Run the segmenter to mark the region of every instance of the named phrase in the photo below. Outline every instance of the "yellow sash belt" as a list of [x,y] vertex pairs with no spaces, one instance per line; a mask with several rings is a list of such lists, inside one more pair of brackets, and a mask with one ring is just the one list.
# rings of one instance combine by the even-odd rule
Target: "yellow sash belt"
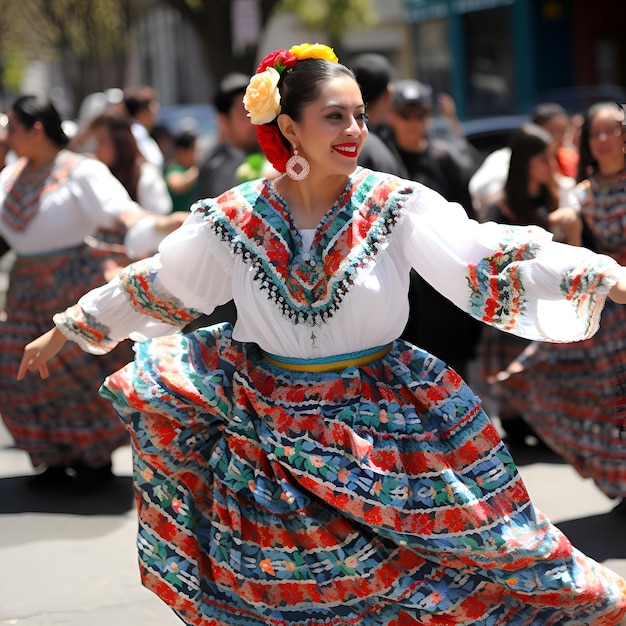
[[282,357],[262,351],[263,357],[269,362],[279,367],[292,371],[317,373],[322,372],[340,371],[346,368],[350,367],[366,365],[382,358],[392,349],[392,343],[362,351],[339,355],[318,359],[302,359]]

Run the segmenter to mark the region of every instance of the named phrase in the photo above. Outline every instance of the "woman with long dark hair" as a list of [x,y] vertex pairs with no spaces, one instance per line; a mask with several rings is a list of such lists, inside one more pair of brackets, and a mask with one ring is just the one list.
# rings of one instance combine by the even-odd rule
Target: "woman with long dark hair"
[[111,263],[124,265],[130,261],[122,249],[106,250],[85,244],[85,239],[101,229],[126,230],[126,218],[141,212],[118,181],[101,162],[67,150],[68,138],[63,131],[59,114],[50,101],[33,96],[23,96],[16,100],[9,111],[8,141],[18,158],[16,162],[5,167],[0,174],[0,234],[17,257],[10,273],[5,320],[0,321],[0,413],[18,448],[27,452],[37,472],[30,481],[33,486],[59,485],[84,489],[96,487],[111,478],[111,454],[117,447],[128,444],[128,435],[109,404],[97,395],[97,389],[106,375],[118,369],[132,354],[129,346],[121,346],[102,360],[86,353],[76,345],[67,345],[50,372],[51,384],[43,385],[33,377],[23,386],[14,385],[14,372],[19,363],[21,344],[42,333],[51,315],[67,306],[83,292],[106,282],[105,274]]
[[[502,391],[547,444],[569,462],[584,477],[591,478],[602,492],[612,499],[618,499],[617,511],[626,513],[626,310],[608,301],[602,316],[602,324],[598,333],[582,342],[558,344],[532,343],[523,355],[500,374]],[[590,233],[590,243],[596,251],[613,258],[620,263],[626,263],[626,175],[622,129],[623,109],[612,101],[592,105],[587,111],[581,129],[579,175],[581,181],[575,189],[571,199]]]
[[[533,224],[548,228],[548,215],[558,207],[558,189],[556,181],[556,158],[552,147],[553,139],[548,131],[535,124],[526,124],[512,136],[510,143],[511,155],[508,174],[504,189],[504,201],[499,204],[502,214],[496,217],[508,217],[504,223],[523,225]],[[488,211],[486,221],[492,218]]]
[[163,173],[158,167],[145,159],[139,149],[132,131],[131,121],[114,113],[104,112],[94,118],[89,125],[89,132],[95,140],[94,155],[107,165],[113,174],[123,185],[132,199],[148,212],[160,215],[168,215],[172,210],[172,204]]
[[[502,199],[485,206],[482,220],[518,226],[536,225],[558,232],[560,239],[574,245],[580,245],[581,224],[579,219],[571,219],[572,213],[557,212],[559,200],[556,159],[553,138],[545,128],[529,122],[521,127],[510,139],[511,156]],[[511,445],[525,445],[528,436],[537,435],[530,426],[524,421],[517,408],[500,397],[496,376],[510,364],[528,346],[529,340],[488,326],[483,326],[478,349],[478,368],[480,385],[485,385],[485,399],[492,402],[506,436],[507,443]]]

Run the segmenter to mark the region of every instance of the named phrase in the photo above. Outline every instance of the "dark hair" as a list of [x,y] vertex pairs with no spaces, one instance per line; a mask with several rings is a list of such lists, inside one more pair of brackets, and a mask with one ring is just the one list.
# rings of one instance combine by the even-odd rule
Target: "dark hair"
[[613,109],[624,114],[624,109],[620,104],[610,101],[606,101],[593,104],[586,111],[580,132],[579,147],[579,160],[576,180],[579,182],[587,178],[591,174],[595,174],[598,170],[598,165],[597,161],[591,152],[589,140],[590,127],[594,117],[602,110],[607,109]]
[[138,112],[149,107],[150,103],[158,99],[158,93],[153,87],[145,85],[138,85],[140,86],[127,87],[124,91],[124,104],[130,116],[135,117]]
[[100,128],[105,128],[109,133],[114,147],[115,155],[114,162],[109,167],[112,173],[123,185],[133,200],[137,200],[137,190],[140,173],[140,164],[143,158],[139,150],[131,128],[131,121],[126,118],[108,112],[104,112],[93,119],[89,125],[89,130],[93,131]]
[[218,112],[227,115],[230,111],[237,96],[243,97],[250,79],[248,75],[236,72],[233,72],[226,75],[220,82],[214,97],[214,103]]
[[60,147],[64,147],[69,143],[69,139],[62,128],[62,121],[61,117],[51,101],[34,95],[26,95],[18,98],[11,107],[19,122],[29,129],[33,127],[36,122],[40,122],[47,137],[55,144]]
[[349,65],[355,75],[360,87],[365,103],[369,105],[375,103],[388,88],[393,79],[393,68],[389,60],[383,54],[375,53],[363,53],[355,57]]
[[193,147],[197,141],[198,137],[197,133],[193,131],[189,130],[183,130],[174,135],[173,142],[174,147],[184,149],[188,149]]
[[515,215],[520,224],[535,224],[544,225],[541,221],[545,219],[545,215],[541,217],[537,210],[544,209],[549,213],[558,207],[558,196],[555,189],[542,185],[539,196],[533,198],[529,196],[528,189],[529,163],[532,158],[547,149],[552,143],[553,139],[550,133],[542,127],[532,123],[527,123],[515,132],[510,141],[511,157],[508,174],[504,190],[506,204]]
[[301,121],[302,109],[319,97],[324,83],[332,79],[347,75],[357,81],[354,73],[344,65],[320,59],[309,58],[298,61],[293,68],[284,71],[279,82],[279,89],[281,97],[281,112],[286,114],[296,121]]
[[545,102],[537,105],[533,110],[530,117],[532,123],[543,126],[556,117],[561,116],[565,116],[569,118],[569,116],[565,108],[560,104],[553,102]]

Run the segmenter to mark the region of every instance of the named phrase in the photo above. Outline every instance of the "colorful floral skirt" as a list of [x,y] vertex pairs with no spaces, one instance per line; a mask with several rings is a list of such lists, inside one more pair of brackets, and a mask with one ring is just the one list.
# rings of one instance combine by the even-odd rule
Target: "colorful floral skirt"
[[546,443],[572,465],[583,477],[593,479],[600,490],[610,497],[626,497],[626,309],[621,305],[608,301],[603,312],[600,329],[592,338],[580,342],[560,344],[534,343],[527,354],[519,360],[522,369],[500,385],[503,396],[518,409]]
[[18,448],[28,451],[33,465],[69,465],[77,460],[96,468],[108,462],[113,450],[128,443],[128,434],[110,404],[98,395],[98,389],[106,377],[132,359],[130,344],[121,345],[104,357],[97,357],[86,353],[76,344],[69,341],[49,365],[49,378],[43,381],[37,373],[29,373],[21,383],[15,379],[25,345],[51,328],[53,314],[75,303],[81,295],[90,289],[104,283],[104,264],[111,259],[111,254],[84,245],[51,255],[16,260],[11,270],[6,309],[6,319],[0,322],[0,413]]
[[112,401],[131,431],[139,517],[138,549],[142,580],[188,624],[199,626],[401,626],[405,624],[539,625],[564,624],[615,625],[626,610],[626,581],[574,549],[563,534],[534,509],[513,461],[475,396],[455,372],[433,356],[399,340],[380,361],[331,373],[290,372],[265,360],[257,346],[232,341],[228,324],[137,344],[135,362],[108,378],[100,393]]

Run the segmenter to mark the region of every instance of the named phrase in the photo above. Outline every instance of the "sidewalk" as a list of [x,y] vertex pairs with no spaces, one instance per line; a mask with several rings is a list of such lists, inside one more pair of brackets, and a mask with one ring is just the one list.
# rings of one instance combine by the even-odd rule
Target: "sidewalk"
[[29,491],[24,483],[33,470],[26,454],[13,448],[9,435],[0,421],[0,625],[35,626],[179,626],[182,622],[153,594],[141,586],[136,560],[135,537],[137,520],[132,489],[130,447],[120,449],[113,455],[114,471],[118,477],[111,486],[96,495],[54,497]]
[[[176,626],[181,624],[177,617],[151,593],[141,587],[135,555],[135,535],[136,521],[131,483],[131,460],[129,448],[119,449],[114,455],[114,470],[119,479],[100,495],[57,498],[30,492],[25,487],[26,477],[32,473],[27,455],[11,447],[11,439],[0,421],[0,625],[38,626]],[[536,506],[547,514],[570,538],[577,547],[626,577],[626,519],[610,513],[614,504],[552,453],[542,448],[513,452]]]

